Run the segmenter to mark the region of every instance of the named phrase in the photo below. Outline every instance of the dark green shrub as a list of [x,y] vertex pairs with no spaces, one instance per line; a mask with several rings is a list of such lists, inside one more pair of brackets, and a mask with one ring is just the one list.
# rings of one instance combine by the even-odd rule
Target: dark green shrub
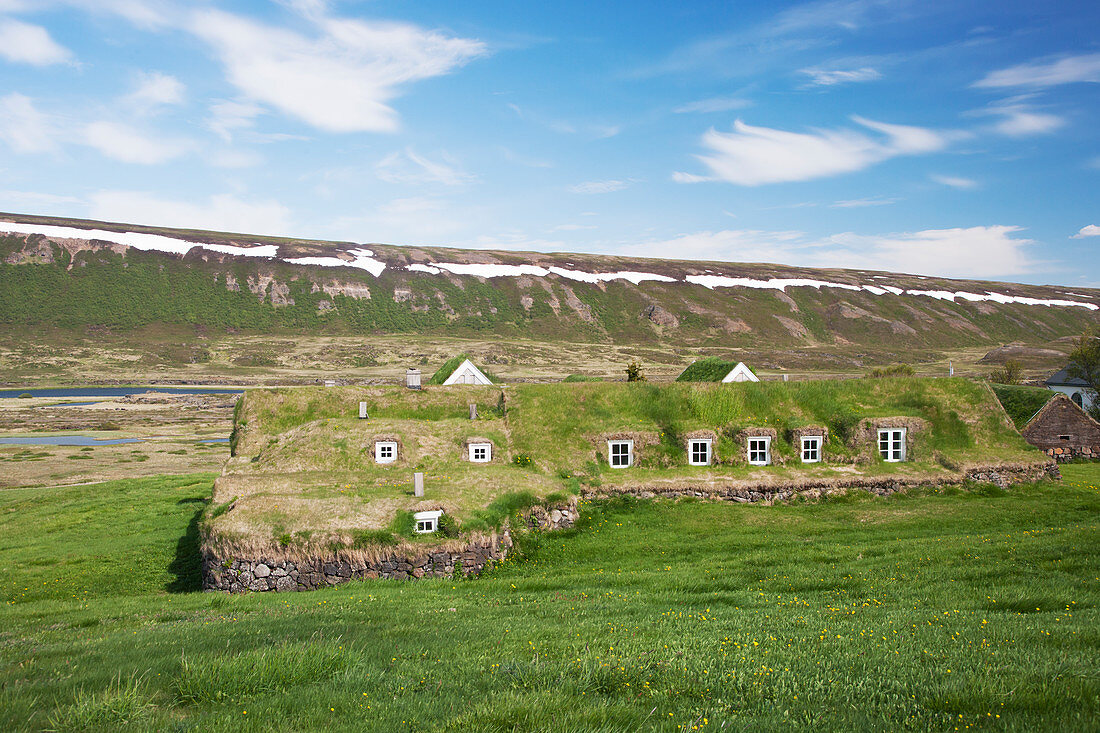
[[913,367],[907,364],[896,364],[885,367],[873,369],[869,374],[870,377],[875,378],[904,377],[912,377],[915,373]]
[[358,549],[381,546],[392,546],[397,544],[398,540],[390,530],[358,530],[353,535],[352,547]]
[[438,527],[437,531],[444,537],[449,538],[457,538],[460,534],[460,528],[455,517],[445,513],[438,519]]

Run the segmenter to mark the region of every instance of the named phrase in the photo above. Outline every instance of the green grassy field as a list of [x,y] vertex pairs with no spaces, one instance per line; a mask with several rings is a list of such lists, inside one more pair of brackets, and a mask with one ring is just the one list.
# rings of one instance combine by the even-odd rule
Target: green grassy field
[[0,562],[4,568],[0,617],[0,729],[9,730],[575,730],[859,729],[864,730],[1097,730],[1100,713],[1100,465],[1065,465],[1063,483],[907,495],[773,506],[654,502],[589,505],[578,530],[532,537],[525,554],[475,581],[363,582],[311,593],[228,596],[197,592],[195,524],[213,476],[160,477],[79,487],[0,491]]

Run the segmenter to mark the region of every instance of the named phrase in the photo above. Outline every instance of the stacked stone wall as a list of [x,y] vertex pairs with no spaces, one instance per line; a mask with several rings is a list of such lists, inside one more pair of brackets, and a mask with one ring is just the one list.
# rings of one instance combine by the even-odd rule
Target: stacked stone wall
[[743,503],[785,501],[798,496],[813,498],[832,493],[840,493],[850,490],[865,490],[880,497],[918,486],[945,486],[958,485],[965,481],[992,483],[1003,488],[1020,483],[1027,483],[1048,479],[1060,480],[1060,473],[1055,462],[1039,463],[998,465],[968,468],[959,475],[948,477],[855,477],[840,479],[802,479],[772,482],[766,484],[749,482],[719,486],[710,485],[697,487],[686,485],[671,487],[627,487],[611,489],[582,489],[582,497],[589,499],[607,498],[619,494],[627,494],[642,498],[680,498],[691,497]]
[[[478,575],[489,565],[504,559],[513,546],[510,528],[505,527],[499,535],[474,541],[457,550],[427,547],[412,554],[394,552],[372,560],[354,558],[337,552],[327,557],[292,559],[266,557],[254,558],[219,558],[207,553],[203,560],[203,586],[205,590],[235,592],[304,591],[339,585],[354,580],[376,579],[413,580],[424,578],[450,578],[460,573],[464,576]],[[567,505],[549,508],[534,507],[523,516],[522,523],[533,529],[548,531],[571,528],[579,517],[575,497]]]

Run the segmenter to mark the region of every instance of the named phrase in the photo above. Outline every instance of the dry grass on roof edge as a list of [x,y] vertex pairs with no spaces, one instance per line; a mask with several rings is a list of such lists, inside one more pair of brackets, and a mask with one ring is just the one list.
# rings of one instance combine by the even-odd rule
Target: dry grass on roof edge
[[273,540],[263,540],[255,538],[226,537],[215,535],[204,537],[199,548],[204,556],[222,561],[238,559],[243,560],[268,560],[276,562],[287,561],[297,563],[334,560],[355,563],[375,563],[395,558],[402,560],[442,552],[455,553],[465,551],[473,545],[486,546],[496,544],[501,533],[495,531],[489,534],[479,533],[463,538],[440,538],[430,544],[415,543],[401,537],[395,545],[372,545],[361,547],[352,547],[353,537],[347,533],[327,534],[319,538],[315,536],[305,542],[297,542],[284,546]]

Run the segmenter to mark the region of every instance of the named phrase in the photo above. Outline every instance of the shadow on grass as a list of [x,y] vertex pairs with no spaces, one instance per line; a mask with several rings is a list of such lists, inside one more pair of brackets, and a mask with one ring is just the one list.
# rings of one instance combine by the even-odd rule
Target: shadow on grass
[[[200,539],[199,524],[203,511],[201,506],[191,518],[184,535],[178,539],[175,557],[167,569],[175,577],[166,586],[166,590],[171,593],[183,593],[200,591],[202,586],[202,560],[200,550]],[[191,498],[178,501],[179,504],[199,503],[205,505],[206,499]]]

